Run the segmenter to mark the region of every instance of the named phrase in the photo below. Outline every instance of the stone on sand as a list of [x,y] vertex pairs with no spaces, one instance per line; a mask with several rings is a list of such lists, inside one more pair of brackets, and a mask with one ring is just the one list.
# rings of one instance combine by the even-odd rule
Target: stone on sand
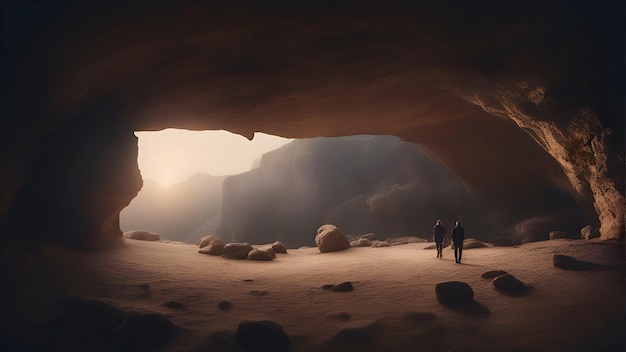
[[320,252],[323,253],[338,251],[344,250],[350,248],[350,243],[346,235],[339,229],[333,225],[323,225],[318,233],[315,238],[315,242]]
[[350,246],[353,247],[370,247],[372,243],[369,239],[363,238],[359,238],[361,239],[355,240],[350,242]]
[[510,274],[506,274],[496,277],[493,281],[493,285],[498,289],[503,291],[517,293],[523,292],[528,288],[525,284]]
[[248,253],[253,250],[252,246],[246,243],[229,243],[224,246],[224,250],[222,256],[233,259],[248,259]]
[[225,242],[219,238],[215,236],[211,235],[201,238],[197,243],[200,249],[213,244],[218,243],[225,244]]
[[595,238],[600,237],[599,229],[590,225],[588,225],[580,229],[580,231],[581,237],[588,240],[591,239]]
[[373,240],[375,241],[372,241],[371,247],[377,248],[384,247],[390,247],[391,245],[389,242],[385,241],[377,240]]
[[198,253],[213,255],[218,256],[223,254],[225,245],[223,242],[216,242],[211,244],[210,244],[199,249]]
[[458,281],[450,281],[436,284],[436,293],[437,297],[441,303],[446,304],[458,304],[469,303],[473,301],[474,292],[470,286],[467,283]]
[[267,250],[256,249],[252,249],[248,254],[247,256],[248,260],[263,261],[272,261],[274,257],[273,254],[273,250],[271,253]]
[[484,243],[479,240],[472,238],[468,238],[463,241],[463,249],[467,249],[482,248],[487,247]]
[[134,231],[129,231],[124,233],[124,237],[128,239],[138,240],[151,241],[159,241],[160,239],[160,235],[156,233],[146,231],[136,230]]
[[271,246],[271,247],[275,253],[280,253],[287,254],[287,250],[285,246],[279,241],[275,241]]

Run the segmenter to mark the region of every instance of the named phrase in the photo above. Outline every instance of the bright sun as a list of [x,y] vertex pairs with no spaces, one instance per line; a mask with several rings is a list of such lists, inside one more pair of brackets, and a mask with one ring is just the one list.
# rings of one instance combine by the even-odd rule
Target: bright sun
[[267,152],[278,148],[292,141],[291,139],[260,133],[255,133],[252,142],[240,135],[221,130],[213,131],[192,131],[176,129],[167,129],[156,132],[134,132],[139,139],[139,151],[138,164],[144,179],[151,179],[165,186],[181,182],[198,173],[202,173],[216,176],[237,174],[251,170],[254,162]]

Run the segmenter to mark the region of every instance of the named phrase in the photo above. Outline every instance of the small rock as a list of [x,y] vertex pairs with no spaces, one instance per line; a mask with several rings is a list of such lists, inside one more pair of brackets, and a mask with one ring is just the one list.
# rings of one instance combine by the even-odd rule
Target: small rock
[[595,238],[600,237],[599,229],[590,225],[586,225],[588,226],[583,227],[580,232],[581,233],[581,237],[588,240],[591,239]]
[[125,232],[124,235],[125,238],[136,240],[153,241],[158,241],[160,240],[160,236],[159,234],[146,231],[142,231],[136,230],[138,231],[133,231]]
[[273,243],[271,247],[275,253],[280,253],[287,254],[287,250],[286,248],[281,242],[277,241]]
[[216,242],[203,247],[197,252],[204,254],[218,256],[223,254],[225,245],[224,243],[222,243]]
[[366,239],[371,241],[376,239],[377,237],[378,236],[374,233],[370,233],[362,235],[358,238],[362,239]]
[[385,241],[375,240],[376,241],[372,241],[371,247],[377,248],[384,247],[388,247],[392,245],[389,242]]
[[360,239],[350,242],[350,246],[353,247],[367,247],[371,246],[372,242],[369,240],[364,238],[360,238]]
[[247,256],[248,260],[263,261],[272,261],[274,257],[272,256],[273,252],[273,250],[271,253],[265,250],[255,249],[254,249],[249,252]]
[[469,303],[473,301],[474,292],[470,286],[466,283],[457,281],[452,281],[448,282],[444,282],[436,284],[436,293],[437,297],[441,303],[446,304],[456,304]]
[[253,250],[252,246],[246,243],[230,243],[225,245],[224,250],[222,256],[233,259],[248,259],[248,253]]
[[203,248],[212,244],[217,243],[225,244],[225,242],[219,238],[215,236],[210,235],[204,237],[197,241],[199,248]]
[[472,238],[468,238],[463,241],[463,249],[467,249],[482,248],[487,247],[484,243],[479,240]]
[[569,270],[578,270],[579,265],[578,264],[578,260],[573,257],[564,255],[557,254],[553,254],[553,266],[564,269]]
[[217,305],[220,310],[230,310],[232,307],[232,302],[231,302],[227,300],[223,300],[219,302],[218,305]]
[[513,276],[513,275],[507,274],[498,276],[494,279],[493,284],[496,288],[503,291],[519,293],[519,292],[523,292],[528,288],[525,284]]
[[339,292],[349,292],[353,291],[353,284],[352,286],[351,282],[345,282],[338,284],[329,289],[330,291]]

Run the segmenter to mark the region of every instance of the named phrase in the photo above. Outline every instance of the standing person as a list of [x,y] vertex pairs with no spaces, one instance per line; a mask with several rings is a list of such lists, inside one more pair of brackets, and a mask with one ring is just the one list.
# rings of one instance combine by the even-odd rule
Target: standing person
[[462,254],[464,237],[464,229],[465,228],[461,227],[460,221],[456,221],[455,226],[452,231],[451,235],[454,247],[456,263],[460,263]]
[[445,239],[446,229],[442,224],[441,220],[437,220],[436,224],[433,229],[433,239],[436,244],[437,254],[437,258],[442,258],[442,255],[443,243]]

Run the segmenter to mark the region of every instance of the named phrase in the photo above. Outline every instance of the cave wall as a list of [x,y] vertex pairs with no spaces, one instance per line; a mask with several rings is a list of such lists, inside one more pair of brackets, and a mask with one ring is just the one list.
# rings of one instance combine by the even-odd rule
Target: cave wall
[[[8,39],[3,41],[1,146],[2,186],[0,209],[3,235],[47,237],[74,247],[88,247],[91,238],[118,237],[117,214],[135,196],[141,184],[136,164],[135,130],[157,130],[169,127],[196,129],[224,129],[250,137],[257,131],[291,137],[335,136],[357,134],[393,134],[428,150],[461,178],[472,192],[491,193],[505,191],[508,177],[525,177],[496,166],[517,141],[534,141],[568,178],[560,187],[575,195],[586,212],[586,221],[600,228],[603,239],[624,238],[624,3],[615,1],[545,3],[534,1],[494,5],[490,2],[440,4],[436,1],[422,1],[409,5],[393,1],[346,2],[340,5],[321,2],[284,3],[165,1],[150,3],[96,1],[88,3],[68,0],[45,4],[9,2],[5,10],[10,21],[2,22]],[[511,132],[499,120],[515,124],[526,136]],[[80,155],[80,151],[92,151],[96,157]],[[521,191],[511,190],[513,198]]]

